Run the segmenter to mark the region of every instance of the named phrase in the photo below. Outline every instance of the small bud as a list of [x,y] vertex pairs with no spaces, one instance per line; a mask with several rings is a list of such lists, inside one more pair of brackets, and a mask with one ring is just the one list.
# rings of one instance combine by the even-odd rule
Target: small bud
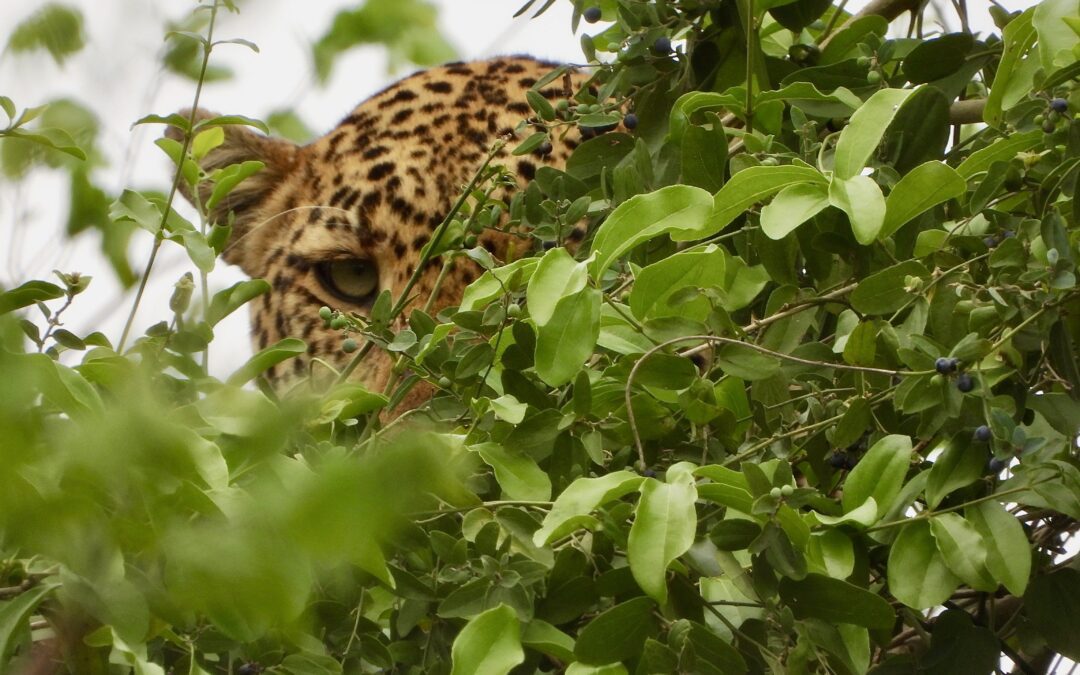
[[188,309],[194,288],[193,276],[190,272],[186,272],[174,286],[174,291],[169,302],[170,309],[176,314],[182,314]]

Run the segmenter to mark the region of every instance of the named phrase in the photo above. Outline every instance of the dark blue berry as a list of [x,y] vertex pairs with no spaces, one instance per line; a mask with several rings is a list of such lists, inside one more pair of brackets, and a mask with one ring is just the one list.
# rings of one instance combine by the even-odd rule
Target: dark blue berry
[[638,123],[638,119],[635,113],[630,113],[625,115],[623,119],[623,124],[627,129],[631,130],[635,129]]
[[583,17],[587,23],[595,23],[602,18],[602,11],[599,7],[593,6],[584,10]]
[[1006,468],[1007,464],[1006,461],[995,457],[992,457],[989,461],[987,467],[989,473],[996,475]]
[[1050,101],[1050,108],[1054,111],[1060,113],[1065,113],[1068,109],[1068,104],[1066,100],[1062,98],[1055,98]]
[[974,388],[975,384],[973,378],[967,373],[963,373],[956,379],[956,385],[958,390],[963,393],[971,392]]
[[652,469],[646,469],[641,472],[642,476],[650,478],[654,478],[657,476],[657,472]]
[[670,39],[666,36],[661,36],[654,41],[652,49],[657,55],[666,55],[672,52],[672,44]]
[[992,436],[991,429],[986,425],[981,425],[974,430],[974,440],[985,443],[991,440]]
[[1011,230],[1004,230],[1001,235],[1003,239],[1009,239],[1015,237],[1015,232]]
[[947,375],[955,371],[956,367],[956,360],[945,357],[940,357],[935,360],[935,370],[942,375]]
[[846,468],[848,461],[847,454],[838,452],[830,456],[828,462],[830,466],[836,469],[841,469]]
[[993,248],[997,246],[998,242],[997,238],[993,236],[988,236],[983,239],[983,243],[989,248]]
[[552,249],[556,247],[556,242],[552,240],[544,240],[541,245],[542,249],[546,251]]

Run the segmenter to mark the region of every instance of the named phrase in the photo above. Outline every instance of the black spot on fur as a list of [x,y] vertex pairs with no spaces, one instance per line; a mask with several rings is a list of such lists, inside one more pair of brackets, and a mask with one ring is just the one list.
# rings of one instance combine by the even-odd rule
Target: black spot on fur
[[535,176],[536,170],[536,166],[530,162],[525,160],[523,160],[518,163],[517,172],[519,176],[527,180],[532,180]]
[[416,93],[408,89],[399,89],[393,96],[382,101],[377,105],[381,110],[399,103],[411,101],[419,97]]
[[429,82],[425,84],[425,88],[433,92],[445,94],[451,92],[453,88],[449,82],[441,81]]
[[377,181],[382,179],[394,171],[395,167],[394,163],[390,162],[382,162],[372,167],[368,174],[368,179],[372,181]]
[[400,124],[408,120],[414,113],[413,109],[407,108],[399,111],[394,114],[391,119],[391,124]]

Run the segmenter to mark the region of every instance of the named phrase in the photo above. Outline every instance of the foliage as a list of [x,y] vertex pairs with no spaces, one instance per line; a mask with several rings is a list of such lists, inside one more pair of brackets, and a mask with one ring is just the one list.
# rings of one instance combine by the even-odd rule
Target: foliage
[[[320,313],[356,355],[337,383],[311,382],[280,396],[259,380],[261,372],[305,349],[295,338],[263,349],[224,383],[206,375],[215,323],[270,288],[256,279],[207,297],[205,281],[229,235],[229,223],[189,222],[171,208],[178,186],[209,181],[217,200],[259,167],[238,165],[205,174],[197,162],[223,138],[222,125],[261,123],[242,117],[147,116],[142,122],[171,124],[183,139],[157,142],[179,167],[167,194],[125,191],[110,204],[109,226],[145,230],[159,246],[183,245],[197,271],[178,280],[169,317],[132,341],[62,329],[61,316],[91,280],[72,273],[0,293],[0,536],[0,656],[15,673],[44,653],[74,672],[307,673],[528,673],[992,672],[1005,655],[1024,672],[1050,671],[1056,653],[1078,659],[1080,569],[1062,547],[1080,522],[1077,185],[1080,141],[1076,4],[1049,0],[1012,16],[994,10],[1002,36],[969,33],[889,38],[882,15],[853,17],[820,1],[656,3],[602,0],[582,41],[593,77],[571,102],[528,97],[536,116],[522,154],[575,127],[589,130],[564,171],[545,168],[507,203],[494,198],[506,170],[485,165],[423,252],[426,258],[469,259],[485,269],[455,307],[432,317],[403,298],[381,297],[367,318],[325,307]],[[345,380],[374,348],[397,355],[396,377],[381,395]],[[483,228],[510,229],[534,244],[524,257],[502,264],[472,239]],[[439,392],[425,407],[396,417],[386,412],[422,380]],[[217,4],[205,17],[206,33],[173,36],[197,45],[198,73],[207,72]],[[54,137],[20,131],[28,119],[2,98],[10,135],[56,147]],[[582,220],[590,226],[584,244],[563,246]]]

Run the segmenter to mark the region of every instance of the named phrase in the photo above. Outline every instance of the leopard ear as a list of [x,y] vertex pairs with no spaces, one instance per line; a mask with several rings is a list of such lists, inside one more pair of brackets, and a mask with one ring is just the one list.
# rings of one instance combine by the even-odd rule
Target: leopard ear
[[[208,173],[231,165],[249,161],[260,161],[265,167],[242,181],[210,209],[209,215],[211,222],[227,223],[230,211],[234,214],[232,239],[223,256],[227,262],[243,266],[243,247],[234,245],[262,220],[269,216],[262,207],[292,171],[297,161],[299,146],[289,141],[266,136],[241,125],[223,125],[224,141],[205,155],[200,161],[201,170]],[[212,195],[212,185],[205,181],[200,187],[199,199],[201,204],[207,204]],[[179,128],[169,126],[165,136],[183,143],[183,133]],[[195,123],[218,116],[201,108],[195,111]],[[183,179],[179,189],[188,201],[194,203],[191,187]],[[190,119],[192,113],[190,109],[180,111],[179,115]]]

